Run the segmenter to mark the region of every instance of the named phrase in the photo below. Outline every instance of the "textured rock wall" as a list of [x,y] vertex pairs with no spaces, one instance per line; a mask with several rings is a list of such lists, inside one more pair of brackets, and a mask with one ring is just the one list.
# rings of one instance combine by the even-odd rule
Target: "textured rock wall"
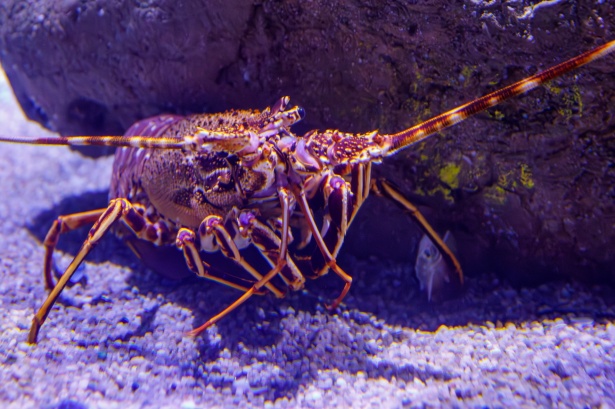
[[[399,130],[587,50],[614,37],[615,6],[610,2],[573,1],[554,3],[451,1],[408,2],[354,1],[145,1],[4,1],[0,8],[0,60],[27,116],[62,134],[119,134],[137,119],[165,112],[183,113],[266,106],[285,93],[307,109],[308,117],[298,129],[333,127],[356,132],[378,128],[385,132]],[[614,257],[610,251],[615,244],[615,80],[612,56],[516,100],[478,116],[387,162],[377,170],[402,187],[421,207],[439,230],[451,229],[459,243],[461,258],[468,274],[490,266],[522,280],[554,274],[596,279],[615,278]],[[418,232],[388,205],[372,199],[347,240],[347,248],[356,253],[412,260]]]

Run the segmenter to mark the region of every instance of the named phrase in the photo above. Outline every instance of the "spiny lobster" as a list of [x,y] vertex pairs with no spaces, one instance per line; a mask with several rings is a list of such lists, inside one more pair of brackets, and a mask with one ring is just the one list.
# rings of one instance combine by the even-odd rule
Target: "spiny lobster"
[[[337,130],[311,131],[302,136],[295,135],[290,128],[304,117],[304,110],[299,106],[289,107],[289,97],[283,97],[274,106],[261,110],[234,110],[217,114],[198,114],[185,117],[165,115],[137,122],[122,136],[37,138],[0,138],[0,141],[42,145],[95,145],[117,147],[111,183],[109,205],[105,208],[58,217],[45,238],[44,278],[46,287],[52,291],[33,319],[27,342],[35,343],[40,329],[56,300],[88,253],[112,227],[120,237],[135,237],[162,246],[175,245],[182,251],[187,265],[196,275],[236,288],[244,293],[235,302],[189,334],[195,336],[219,320],[255,294],[270,292],[281,298],[285,294],[273,278],[292,290],[302,289],[306,276],[320,277],[332,269],[346,284],[329,308],[337,307],[351,288],[352,278],[337,264],[336,259],[348,229],[370,192],[387,197],[408,211],[442,254],[454,273],[452,279],[459,285],[463,283],[462,269],[455,256],[421,214],[399,190],[385,180],[371,180],[371,166],[441,130],[503,101],[527,92],[554,78],[615,51],[615,40],[556,66],[395,134],[381,134],[377,131],[360,134],[345,133]],[[52,273],[52,255],[61,234],[93,222],[88,237],[58,282],[54,284]],[[218,251],[230,259],[252,276],[251,286],[245,286],[246,280],[223,273],[205,261],[206,254]],[[271,268],[266,271],[244,258],[242,251],[251,245],[255,246]],[[300,256],[300,251],[313,242],[321,262],[309,263],[311,257]],[[300,240],[294,241],[292,231],[299,232]],[[323,221],[315,221],[319,214]]]

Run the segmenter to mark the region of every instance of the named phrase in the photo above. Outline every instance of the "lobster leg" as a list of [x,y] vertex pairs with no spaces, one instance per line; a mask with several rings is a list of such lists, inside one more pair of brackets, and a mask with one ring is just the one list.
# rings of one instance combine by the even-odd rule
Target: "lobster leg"
[[[282,217],[282,235],[281,240],[269,226],[259,222],[252,212],[248,211],[242,213],[236,218],[240,234],[249,238],[261,252],[270,262],[275,258],[275,266],[240,297],[221,312],[199,327],[189,332],[189,336],[196,336],[209,327],[214,324],[246,301],[253,295],[258,293],[263,286],[269,289],[269,285],[274,288],[270,281],[273,277],[279,274],[288,266],[292,266],[291,271],[296,271],[300,277],[299,282],[303,285],[303,279],[294,263],[288,254],[290,206],[290,197],[285,188],[279,188],[278,192],[283,210]],[[243,260],[230,234],[218,218],[218,222],[205,225],[206,229],[211,229],[211,233],[215,235],[222,252],[234,261]],[[297,281],[290,281],[289,286],[300,288]],[[241,265],[253,269],[245,260]],[[208,216],[212,219],[217,216]]]
[[85,212],[59,216],[53,223],[46,236],[43,243],[45,251],[43,271],[46,290],[51,290],[55,285],[52,273],[52,266],[53,254],[57,245],[60,235],[69,231],[77,229],[85,225],[95,223],[106,209],[104,208]]
[[[281,278],[291,290],[296,291],[302,289],[306,280],[296,265],[294,260],[287,252],[281,251],[282,247],[280,239],[274,231],[266,225],[258,220],[254,220],[250,236],[253,244],[266,259],[273,268],[278,268],[278,265],[281,265],[279,274]],[[282,254],[287,254],[285,262],[281,261]]]
[[[238,223],[243,231],[248,231],[251,241],[259,251],[268,261],[272,267],[280,269],[280,276],[287,286],[294,291],[300,290],[304,285],[305,279],[293,259],[288,253],[288,247],[292,239],[290,231],[290,221],[292,196],[286,187],[278,187],[278,195],[283,215],[281,219],[269,220],[274,225],[269,225],[265,224],[255,217],[239,217]],[[252,215],[249,211],[246,215]]]
[[99,217],[90,231],[87,238],[81,247],[77,254],[34,317],[28,337],[28,342],[32,344],[36,342],[38,333],[40,329],[57,299],[76,270],[90,251],[110,228],[112,224],[121,218],[128,218],[133,206],[125,199],[114,199]]
[[[325,268],[321,271],[327,272],[330,267],[345,283],[341,293],[327,308],[332,310],[336,308],[341,302],[348,292],[352,283],[352,277],[345,272],[342,268],[338,266],[335,257],[330,251],[325,241],[316,224],[305,193],[305,190],[296,185],[291,185],[291,190],[297,201],[312,233],[314,239],[325,261]],[[345,209],[341,214],[347,214]],[[343,240],[343,235],[339,240]]]
[[[244,269],[257,280],[261,280],[263,277],[251,264],[244,259],[234,241],[232,236],[225,226],[221,217],[216,215],[210,215],[204,219],[199,228],[199,232],[201,243],[210,241],[215,238],[220,247],[220,251],[228,258],[235,262]],[[284,296],[284,293],[278,289],[271,283],[267,283],[266,288],[272,292],[276,297],[280,298]],[[182,238],[182,233],[188,229],[181,229],[178,238],[178,243]],[[198,257],[198,251],[194,245],[195,250],[191,257]],[[188,256],[186,252],[187,248],[184,246],[184,253],[188,261]],[[244,293],[251,288],[243,288]]]
[[204,278],[220,283],[244,292],[248,290],[250,287],[245,287],[225,279],[216,276],[210,272],[210,266],[202,260],[196,244],[196,239],[194,231],[184,228],[179,230],[176,241],[176,246],[183,252],[187,266],[192,271],[198,276]]
[[[53,306],[73,274],[87,255],[116,221],[121,220],[137,237],[142,238],[154,243],[164,242],[169,232],[164,224],[150,222],[143,216],[144,210],[138,205],[132,205],[127,199],[118,198],[110,201],[109,205],[106,209],[83,213],[72,220],[69,216],[63,220],[54,224],[48,234],[49,240],[48,254],[52,252],[59,234],[69,229],[62,227],[62,223],[68,219],[66,225],[78,227],[94,219],[94,215],[99,215],[81,248],[34,317],[28,338],[28,343],[36,343],[38,333]],[[236,284],[219,279],[221,283],[237,287]]]
[[454,270],[458,274],[459,284],[463,284],[463,273],[459,262],[454,254],[421,213],[405,196],[402,192],[401,192],[389,182],[382,179],[372,181],[371,187],[373,192],[377,195],[386,197],[408,212],[410,216],[431,240],[440,252],[446,261]]
[[[352,171],[352,178],[350,184],[338,176],[329,176],[324,185],[324,192],[327,203],[328,211],[324,218],[323,226],[327,227],[320,230],[323,239],[331,253],[332,257],[336,258],[342,246],[348,230],[358,211],[370,193],[371,169],[371,163],[354,165]],[[329,268],[325,263],[325,266],[316,272],[316,276],[322,276],[328,272]]]

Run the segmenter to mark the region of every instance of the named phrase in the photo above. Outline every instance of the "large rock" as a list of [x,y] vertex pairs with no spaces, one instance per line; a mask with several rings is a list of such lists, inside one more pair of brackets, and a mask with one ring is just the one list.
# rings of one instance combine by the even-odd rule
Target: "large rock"
[[[433,1],[426,4],[375,1],[257,1],[239,0],[178,2],[173,0],[118,2],[78,0],[28,2],[7,0],[0,7],[0,59],[27,116],[62,134],[120,134],[137,119],[165,112],[181,113],[267,106],[285,93],[309,113],[299,130],[330,127],[359,132],[377,128],[386,132],[399,130],[587,50],[614,37],[615,5],[611,2],[514,3]],[[459,244],[461,259],[468,273],[490,266],[519,279],[541,279],[552,274],[591,279],[615,279],[615,135],[615,83],[612,56],[516,100],[478,116],[386,162],[377,173],[392,179],[418,203],[439,230],[451,229]],[[357,254],[412,260],[418,233],[386,205],[372,199],[350,233],[346,246]]]

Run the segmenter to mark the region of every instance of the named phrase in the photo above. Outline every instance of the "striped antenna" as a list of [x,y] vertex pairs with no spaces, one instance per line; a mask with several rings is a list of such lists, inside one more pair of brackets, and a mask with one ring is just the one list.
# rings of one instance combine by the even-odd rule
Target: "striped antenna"
[[99,146],[122,147],[147,148],[156,149],[182,149],[187,146],[187,142],[182,138],[155,137],[141,136],[73,136],[69,137],[39,138],[0,137],[0,142],[4,142],[37,145],[52,145],[75,146]]
[[429,136],[445,128],[458,123],[473,115],[492,107],[504,101],[529,91],[553,79],[579,67],[607,55],[615,50],[615,39],[605,44],[537,74],[463,105],[398,133],[383,136],[390,141],[391,146],[386,155],[391,155],[397,151],[424,140]]

